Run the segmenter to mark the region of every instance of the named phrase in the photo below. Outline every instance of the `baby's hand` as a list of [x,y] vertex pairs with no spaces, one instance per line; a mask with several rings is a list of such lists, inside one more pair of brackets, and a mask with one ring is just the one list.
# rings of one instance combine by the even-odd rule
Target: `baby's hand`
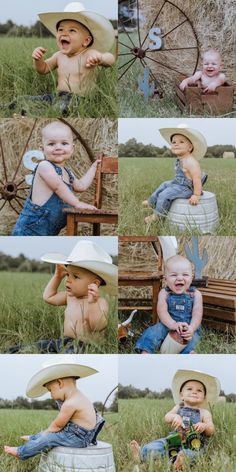
[[205,424],[207,423],[199,422],[193,425],[193,426],[196,432],[201,433],[203,433],[205,430],[207,425]]
[[210,84],[202,90],[204,91],[202,92],[206,93],[210,92],[214,92],[216,89],[217,88],[215,84]]
[[192,339],[194,332],[193,328],[189,325],[188,325],[187,329],[183,330],[181,333],[182,338],[188,341],[190,341]]
[[101,53],[97,51],[91,51],[88,57],[87,58],[86,63],[86,67],[89,68],[102,64],[102,53]]
[[188,81],[189,80],[185,79],[180,83],[179,87],[183,92],[188,85]]
[[181,427],[182,425],[183,420],[182,419],[180,415],[176,414],[175,414],[173,419],[171,425],[174,429],[177,429]]
[[55,268],[55,276],[60,277],[62,280],[67,274],[67,272],[65,266],[57,264]]
[[83,210],[83,209],[86,210],[98,210],[96,206],[92,205],[79,201],[77,205],[76,204],[75,208]]
[[93,283],[88,286],[88,303],[95,303],[97,302],[99,297],[99,293],[98,286],[94,283]]
[[47,50],[45,48],[41,47],[37,47],[33,52],[32,54],[32,58],[36,60],[40,60],[44,58],[43,57]]
[[199,203],[199,199],[200,197],[196,195],[192,195],[189,200],[189,203],[192,205],[197,205]]
[[92,165],[92,167],[98,168],[97,167],[100,162],[101,164],[101,159],[98,159],[94,161]]
[[182,335],[182,333],[187,331],[189,327],[188,323],[184,322],[177,322],[176,325],[175,329],[178,333]]

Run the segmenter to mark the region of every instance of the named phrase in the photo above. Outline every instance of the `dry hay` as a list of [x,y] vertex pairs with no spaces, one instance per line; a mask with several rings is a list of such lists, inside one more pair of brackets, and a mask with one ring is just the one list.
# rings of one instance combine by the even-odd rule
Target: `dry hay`
[[235,155],[233,151],[225,151],[223,154],[223,158],[226,159],[234,159],[235,157]]
[[[213,278],[226,279],[236,279],[236,237],[224,237],[204,236],[199,238],[199,251],[201,256],[203,248],[206,248],[208,254],[209,260],[203,271],[203,275]],[[123,243],[119,242],[119,270],[125,271],[132,270],[137,271],[139,270],[152,271],[157,268],[157,259],[150,243]],[[147,288],[119,287],[119,296],[123,298],[151,298],[151,290]],[[178,253],[186,257],[184,250],[184,245],[187,241],[191,248],[191,238],[182,237],[177,239],[179,248]]]
[[[66,119],[66,122],[74,127],[85,141],[91,150],[95,160],[101,152],[108,156],[112,156],[117,155],[117,121],[108,119],[89,119]],[[18,118],[0,120],[0,132],[6,164],[8,180],[14,175],[17,166],[35,120],[33,119],[16,117]],[[91,165],[91,160],[86,150],[78,139],[75,138],[75,151],[69,162],[69,166],[78,178],[84,175]],[[104,178],[103,207],[107,209],[113,209],[117,208],[118,203],[118,181],[117,176],[107,176]],[[0,234],[5,235],[9,235],[15,223],[17,216],[7,202],[0,214]],[[46,124],[56,119],[37,119],[36,126],[30,139],[26,150],[31,150],[40,149],[41,143],[41,130]],[[87,191],[79,195],[81,200],[90,203],[94,203],[94,195],[95,187],[94,182]],[[17,174],[16,182],[22,181],[25,175],[31,172],[25,169],[22,163]],[[111,234],[114,230],[113,225],[103,225],[101,233]],[[2,155],[0,155],[0,179],[5,181]],[[83,225],[82,234],[90,234],[91,229],[91,225]],[[13,205],[19,209],[18,205],[12,200]],[[26,196],[27,192],[23,192],[22,196]],[[0,207],[1,207],[3,200],[0,200]]]
[[[172,0],[172,3],[181,9],[190,20],[197,36],[199,44],[200,54],[206,50],[212,48],[217,50],[221,53],[224,65],[222,70],[225,72],[228,82],[236,87],[235,64],[235,23],[236,17],[235,0]],[[189,76],[193,73],[195,51],[193,50],[167,52],[161,51],[148,54],[165,64],[184,72]],[[186,22],[166,37],[164,46],[170,48],[178,47],[195,46],[196,43],[189,23]],[[154,0],[139,0],[142,34],[143,38],[152,26],[154,20],[163,2]],[[171,5],[166,3],[154,26],[164,27],[164,34],[168,32],[184,20],[184,15]],[[167,90],[173,90],[173,84],[176,73],[151,61],[146,60],[148,64],[163,88]],[[199,58],[198,68],[201,68],[201,58]]]

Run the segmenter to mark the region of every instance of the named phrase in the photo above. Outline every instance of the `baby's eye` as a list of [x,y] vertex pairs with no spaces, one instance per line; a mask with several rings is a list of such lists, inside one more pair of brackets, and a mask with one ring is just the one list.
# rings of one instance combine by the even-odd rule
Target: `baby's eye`
[[62,142],[63,145],[68,145],[70,143],[66,142]]
[[70,29],[70,32],[76,32],[76,30],[74,29]]

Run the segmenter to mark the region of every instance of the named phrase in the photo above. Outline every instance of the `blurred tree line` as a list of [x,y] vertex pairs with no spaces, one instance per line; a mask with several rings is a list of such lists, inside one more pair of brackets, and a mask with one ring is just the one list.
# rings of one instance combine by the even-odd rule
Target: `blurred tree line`
[[[15,24],[12,20],[9,20],[5,23],[0,23],[0,35],[6,35],[10,37],[16,37],[14,36],[23,37],[30,37],[34,36],[41,37],[54,37],[40,21],[37,21],[34,25],[30,26],[20,25]],[[110,20],[113,25],[114,28],[118,27],[117,26],[117,21],[115,20]]]
[[[148,144],[146,145],[137,141],[135,138],[131,138],[125,143],[119,143],[119,157],[174,157],[170,150],[167,146],[159,147],[152,144]],[[215,145],[213,146],[209,146],[207,150],[206,157],[211,158],[222,158],[225,151],[230,151],[235,153],[236,149],[233,145]]]
[[[143,390],[137,388],[131,385],[125,386],[121,386],[123,385],[119,384],[118,391],[118,395],[119,399],[135,399],[139,398],[160,399],[168,398],[172,399],[172,394],[171,389],[167,388],[160,392],[153,391],[148,388],[146,388]],[[236,394],[232,393],[231,393],[227,395],[221,389],[220,396],[225,397],[227,402],[236,402]]]

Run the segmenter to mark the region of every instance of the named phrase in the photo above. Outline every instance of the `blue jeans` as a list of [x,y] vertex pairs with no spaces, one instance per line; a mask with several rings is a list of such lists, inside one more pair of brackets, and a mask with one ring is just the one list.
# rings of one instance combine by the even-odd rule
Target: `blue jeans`
[[17,448],[17,452],[21,460],[25,460],[38,454],[43,451],[47,451],[53,447],[60,446],[76,448],[84,448],[90,445],[91,443],[96,444],[96,437],[104,425],[105,421],[101,416],[97,415],[96,426],[92,430],[88,430],[74,423],[69,421],[65,427],[61,431],[57,432],[49,433],[41,432],[35,435],[31,435],[29,440],[24,445]]
[[[149,353],[154,353],[158,349],[159,349],[162,343],[170,330],[162,322],[158,322],[158,323],[146,329],[142,335],[138,340],[135,347],[135,352],[146,351]],[[201,330],[199,327],[189,342],[183,349],[180,354],[189,354],[193,350],[194,350],[200,339]]]
[[193,193],[193,189],[186,185],[182,185],[174,180],[169,180],[171,181],[166,181],[161,184],[153,193],[148,200],[149,204],[154,208],[155,213],[161,216],[166,216],[170,208],[173,201],[178,198],[189,199]]

